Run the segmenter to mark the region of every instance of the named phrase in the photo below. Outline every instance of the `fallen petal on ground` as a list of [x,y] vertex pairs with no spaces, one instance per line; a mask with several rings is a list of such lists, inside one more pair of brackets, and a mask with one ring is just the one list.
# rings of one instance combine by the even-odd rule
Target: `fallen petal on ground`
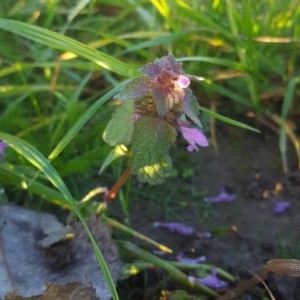
[[213,269],[211,274],[203,278],[199,278],[191,276],[187,277],[190,282],[195,282],[206,286],[215,289],[226,288],[228,285],[228,283],[218,278],[215,270]]
[[217,196],[211,197],[206,197],[205,196],[204,201],[209,203],[224,202],[231,202],[236,200],[236,195],[232,193],[227,192],[225,188],[222,188],[220,192]]
[[290,201],[276,201],[274,202],[273,203],[273,212],[276,214],[281,214],[283,213],[290,207],[291,203]]
[[204,256],[200,256],[195,258],[191,258],[184,256],[184,254],[183,253],[179,253],[176,257],[176,258],[179,262],[191,264],[196,264],[201,263],[206,261],[206,257]]
[[192,235],[195,233],[195,229],[194,228],[181,223],[173,222],[156,222],[152,225],[155,227],[165,228],[166,229],[173,233],[176,233],[188,236]]

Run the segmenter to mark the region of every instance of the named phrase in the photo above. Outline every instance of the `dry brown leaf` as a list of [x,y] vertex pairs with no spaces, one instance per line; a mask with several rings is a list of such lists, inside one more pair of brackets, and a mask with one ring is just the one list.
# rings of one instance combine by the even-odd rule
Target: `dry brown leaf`
[[[81,224],[77,223],[70,227],[65,227],[52,214],[35,212],[12,205],[7,206],[0,206],[0,299],[4,299],[5,294],[18,295],[23,297],[46,296],[49,288],[58,285],[61,291],[70,284],[79,284],[80,290],[87,288],[95,289],[95,295],[102,300],[112,298],[89,240]],[[88,222],[89,227],[101,250],[111,272],[112,278],[116,281],[119,275],[121,266],[116,245],[112,239],[110,229],[94,216]],[[75,235],[70,239],[66,238],[71,231]],[[74,300],[78,298],[63,298]]]
[[95,300],[100,299],[96,295],[94,289],[90,287],[86,287],[79,283],[66,283],[68,284],[61,285],[51,284],[47,285],[46,290],[43,295],[37,296],[27,297],[23,297],[15,293],[10,293],[6,295],[5,300]]

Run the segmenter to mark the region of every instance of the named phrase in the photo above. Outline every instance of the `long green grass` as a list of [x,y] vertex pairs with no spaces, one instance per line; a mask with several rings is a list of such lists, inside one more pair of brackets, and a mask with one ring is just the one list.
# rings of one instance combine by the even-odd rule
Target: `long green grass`
[[[15,1],[1,1],[0,6],[0,122],[1,139],[8,141],[17,152],[7,151],[7,163],[0,163],[0,184],[5,187],[19,204],[34,205],[23,200],[24,190],[61,207],[71,207],[81,218],[81,213],[76,203],[97,183],[98,178],[92,180],[91,185],[86,185],[97,173],[110,150],[102,141],[101,136],[113,109],[107,101],[131,78],[139,75],[138,68],[150,61],[172,52],[177,59],[183,62],[185,72],[201,80],[194,81],[193,86],[203,112],[214,118],[247,129],[253,128],[239,122],[239,118],[249,112],[255,115],[258,126],[260,118],[270,118],[278,127],[280,147],[284,169],[288,171],[286,146],[288,138],[292,141],[300,161],[299,138],[287,122],[292,113],[299,114],[299,104],[295,100],[299,95],[299,85],[300,7],[297,0],[282,1],[276,0],[248,1],[219,0],[207,1],[192,0],[110,1],[103,0],[85,1],[60,1],[19,0]],[[116,169],[104,171],[104,178],[112,182],[113,173],[119,173]],[[118,298],[108,275],[113,297]],[[100,263],[104,269],[105,265],[98,251]],[[127,200],[123,199],[123,206],[128,210]],[[215,107],[215,99],[219,99]]]

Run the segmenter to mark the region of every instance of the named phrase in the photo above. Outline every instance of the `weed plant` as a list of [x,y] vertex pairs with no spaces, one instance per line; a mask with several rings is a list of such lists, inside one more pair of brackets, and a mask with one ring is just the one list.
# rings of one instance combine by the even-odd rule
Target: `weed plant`
[[[83,1],[68,1],[10,0],[0,2],[0,140],[5,141],[14,151],[5,149],[5,159],[0,162],[0,183],[10,198],[22,205],[37,207],[37,200],[42,198],[50,203],[73,210],[85,225],[85,214],[95,209],[95,203],[89,202],[90,207],[87,211],[79,200],[99,183],[98,171],[112,149],[102,139],[102,134],[114,109],[115,102],[110,100],[133,78],[140,75],[138,68],[171,52],[179,62],[184,62],[184,71],[197,79],[192,85],[203,115],[251,130],[254,128],[237,121],[240,119],[257,127],[261,123],[266,124],[278,131],[284,170],[288,170],[286,150],[287,137],[293,142],[300,162],[299,139],[287,121],[299,117],[299,104],[293,99],[298,96],[299,68],[300,7],[297,0],[273,0],[251,1],[247,0],[179,1],[175,0],[147,1],[107,1],[103,0]],[[123,248],[175,275],[175,279],[182,283],[188,284],[184,275],[178,268],[122,241]],[[120,177],[124,166],[123,162],[115,163],[102,174],[100,185],[106,185]],[[115,300],[118,296],[103,258],[93,238],[86,227]],[[122,206],[128,218],[129,212],[130,188],[121,193]],[[215,291],[202,288],[201,292],[215,296]],[[214,140],[214,126],[211,131]],[[245,114],[253,119],[245,119]]]

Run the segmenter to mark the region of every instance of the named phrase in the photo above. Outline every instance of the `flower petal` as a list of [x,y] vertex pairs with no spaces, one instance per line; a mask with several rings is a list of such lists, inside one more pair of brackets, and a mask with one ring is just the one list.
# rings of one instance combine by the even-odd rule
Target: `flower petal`
[[207,147],[208,145],[208,141],[206,137],[201,131],[200,129],[193,127],[191,127],[179,126],[179,130],[180,130],[184,138],[189,144],[189,145],[187,148],[188,151],[198,150],[197,144],[198,145],[202,147]]
[[165,228],[174,233],[178,233],[187,236],[193,235],[195,233],[195,229],[194,228],[181,223],[173,222],[156,222],[152,225],[155,227],[158,227]]
[[283,213],[288,209],[291,204],[291,202],[289,201],[277,201],[273,202],[273,211],[275,214],[279,214]]
[[206,261],[206,257],[204,256],[200,256],[195,258],[191,258],[185,257],[183,253],[179,253],[176,257],[177,261],[184,263],[191,264],[196,264],[201,263]]
[[222,188],[220,192],[217,196],[212,197],[208,197],[204,198],[204,201],[207,202],[211,203],[222,202],[231,202],[235,200],[236,200],[236,195],[231,193],[227,192],[225,188]]
[[216,289],[225,288],[229,285],[228,284],[227,282],[220,279],[217,276],[215,269],[212,269],[212,271],[211,275],[209,275],[203,278],[199,278],[191,276],[188,276],[188,280],[191,282],[195,282],[206,286],[212,288]]
[[182,88],[186,88],[188,87],[190,83],[190,79],[188,77],[184,75],[180,75],[178,81],[177,79],[177,84]]

